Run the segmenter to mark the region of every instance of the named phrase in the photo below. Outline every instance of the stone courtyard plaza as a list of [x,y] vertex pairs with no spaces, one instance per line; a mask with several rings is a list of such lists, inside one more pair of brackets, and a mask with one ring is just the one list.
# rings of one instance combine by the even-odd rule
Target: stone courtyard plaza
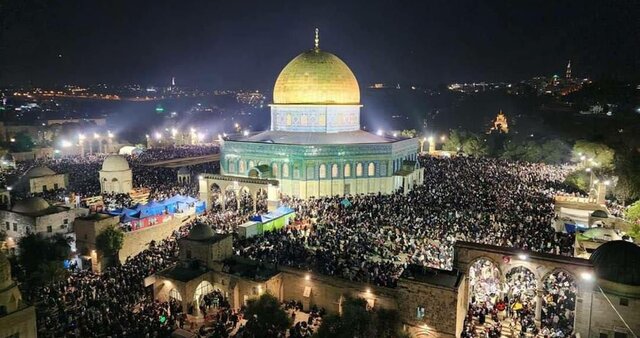
[[350,69],[340,58],[319,48],[319,39],[316,31],[315,47],[297,56],[284,67],[275,83],[271,108],[271,123],[270,130],[252,135],[231,138],[224,141],[221,151],[221,171],[222,175],[277,180],[281,193],[302,198],[346,194],[375,193],[390,193],[401,188],[408,190],[414,185],[422,183],[422,170],[418,169],[417,159],[418,141],[414,138],[395,138],[373,134],[360,129],[360,89],[356,78]]

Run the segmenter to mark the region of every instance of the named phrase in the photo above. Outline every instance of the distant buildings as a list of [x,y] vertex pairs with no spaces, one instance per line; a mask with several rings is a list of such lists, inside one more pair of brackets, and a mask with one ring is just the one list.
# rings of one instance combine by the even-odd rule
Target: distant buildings
[[493,133],[503,133],[505,134],[509,132],[509,129],[507,119],[502,110],[500,110],[499,114],[498,114],[493,122],[493,125],[488,132],[488,134]]

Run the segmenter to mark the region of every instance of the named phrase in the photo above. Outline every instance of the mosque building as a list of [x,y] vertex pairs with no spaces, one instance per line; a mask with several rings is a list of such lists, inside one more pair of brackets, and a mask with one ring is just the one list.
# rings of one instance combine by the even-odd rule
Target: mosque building
[[399,138],[373,134],[360,129],[360,110],[362,106],[358,81],[347,65],[335,55],[320,49],[318,33],[316,29],[315,47],[297,56],[284,67],[275,83],[271,108],[271,122],[269,131],[224,140],[221,152],[221,174],[231,176],[277,180],[281,193],[302,198],[343,194],[376,193],[390,193],[401,188],[408,190],[415,184],[421,184],[424,176],[417,163],[418,140],[414,138]]

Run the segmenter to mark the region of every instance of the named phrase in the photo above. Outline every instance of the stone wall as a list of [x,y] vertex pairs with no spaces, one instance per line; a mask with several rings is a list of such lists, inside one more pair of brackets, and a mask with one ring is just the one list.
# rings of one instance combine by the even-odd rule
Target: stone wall
[[155,241],[157,242],[167,238],[171,235],[173,231],[179,229],[180,226],[191,217],[184,218],[179,216],[174,215],[171,219],[161,224],[130,232],[125,233],[124,242],[122,248],[119,252],[119,259],[123,264],[128,256],[133,256],[148,248],[151,241]]
[[[363,283],[356,283],[336,278],[284,267],[280,267],[283,288],[282,295],[282,300],[294,300],[303,302],[305,310],[314,305],[325,308],[329,313],[339,313],[341,310],[341,304],[345,297],[350,296],[364,298],[376,307],[392,309],[397,309],[398,305],[395,298],[395,293],[394,289],[384,288],[366,285]],[[308,286],[310,289],[309,297],[304,296],[305,290]]]
[[34,193],[41,193],[39,192],[54,190],[60,188],[66,188],[66,175],[62,174],[54,174],[56,175],[51,175],[36,177],[29,179],[29,192]]
[[20,310],[4,316],[0,316],[0,337],[12,337],[17,334],[16,337],[25,338],[37,338],[35,307],[30,306]]

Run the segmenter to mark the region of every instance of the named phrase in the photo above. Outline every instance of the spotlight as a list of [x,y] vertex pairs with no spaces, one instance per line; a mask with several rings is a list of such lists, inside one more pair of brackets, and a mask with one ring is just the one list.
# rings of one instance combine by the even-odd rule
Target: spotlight
[[582,272],[580,275],[581,278],[586,281],[590,281],[593,280],[593,274],[589,272]]
[[521,260],[527,260],[528,258],[529,257],[525,254],[518,254],[518,258]]

